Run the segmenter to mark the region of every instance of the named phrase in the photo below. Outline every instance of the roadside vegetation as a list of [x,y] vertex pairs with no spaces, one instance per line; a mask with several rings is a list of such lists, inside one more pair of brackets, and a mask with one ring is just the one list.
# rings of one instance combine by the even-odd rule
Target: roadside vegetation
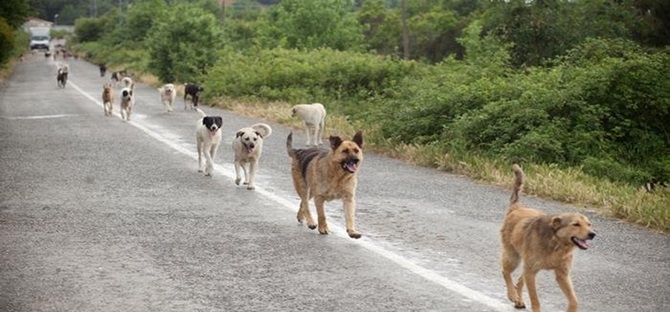
[[96,17],[77,18],[72,49],[96,63],[106,63],[109,68],[128,69],[137,76],[154,76],[153,83],[199,82],[205,86],[206,102],[247,114],[299,126],[289,115],[292,104],[322,102],[329,110],[328,133],[350,134],[356,129],[364,129],[371,150],[498,185],[510,185],[512,161],[522,164],[528,176],[527,193],[586,207],[657,230],[670,232],[670,191],[662,183],[670,183],[670,42],[668,4],[662,1],[568,1],[376,0],[354,1],[326,0],[238,1],[222,10],[215,0],[183,1],[143,0],[121,8],[116,7]]

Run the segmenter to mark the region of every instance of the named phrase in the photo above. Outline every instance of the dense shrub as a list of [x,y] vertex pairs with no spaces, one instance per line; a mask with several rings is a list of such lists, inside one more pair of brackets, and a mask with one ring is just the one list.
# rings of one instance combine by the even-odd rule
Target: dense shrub
[[6,21],[4,18],[0,17],[0,65],[3,65],[10,57],[14,48],[14,32],[12,28]]
[[[670,60],[667,53],[647,54],[626,41],[592,40],[573,51],[566,57],[557,61],[553,69],[541,69],[499,78],[494,83],[484,84],[488,79],[483,78],[467,83],[459,89],[467,91],[457,97],[463,99],[477,95],[481,98],[464,110],[457,110],[459,101],[445,96],[439,97],[434,91],[432,104],[418,106],[388,124],[406,124],[410,119],[416,122],[402,128],[386,127],[387,131],[402,130],[398,135],[405,140],[412,140],[411,135],[437,137],[438,131],[445,142],[467,149],[515,159],[526,159],[530,161],[583,167],[586,172],[616,180],[639,183],[651,177],[663,180],[670,179],[669,157],[670,153]],[[443,92],[453,92],[443,88]]]
[[193,81],[207,72],[208,68],[216,62],[219,50],[223,42],[217,19],[213,14],[199,7],[186,4],[179,4],[174,6],[159,20],[155,22],[154,26],[147,35],[146,44],[149,56],[148,68],[163,81],[169,82],[180,81],[184,82]]
[[366,109],[364,102],[371,98],[382,96],[396,88],[400,81],[414,72],[417,64],[369,54],[336,51],[328,49],[304,51],[281,49],[261,50],[254,53],[244,53],[227,50],[222,53],[219,61],[209,72],[205,80],[211,96],[246,97],[254,97],[272,100],[281,100],[291,102],[338,102],[337,108],[340,112],[349,113]]

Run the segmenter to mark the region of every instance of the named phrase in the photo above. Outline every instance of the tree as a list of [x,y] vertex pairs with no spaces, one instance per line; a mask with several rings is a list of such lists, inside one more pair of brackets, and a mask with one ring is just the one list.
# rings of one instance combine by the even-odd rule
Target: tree
[[15,29],[19,28],[22,25],[29,13],[29,7],[26,0],[2,0],[0,3],[0,18],[3,18],[6,24]]
[[219,51],[222,46],[222,36],[217,19],[213,14],[199,7],[187,4],[179,4],[172,7],[160,20],[155,22],[147,37],[146,44],[149,54],[149,69],[162,80],[168,82],[180,81],[185,82],[192,81],[205,73],[207,69],[216,62]]
[[6,21],[3,17],[0,17],[0,65],[4,65],[7,60],[11,57],[12,52],[14,48],[14,32],[12,28]]
[[314,49],[327,47],[338,50],[348,50],[361,51],[364,47],[362,30],[352,11],[353,7],[351,1],[339,0],[312,0],[308,1],[298,0],[282,0],[279,5],[274,8],[273,14],[270,15],[272,27],[268,27],[265,31],[266,46],[274,46],[279,45],[286,48]]

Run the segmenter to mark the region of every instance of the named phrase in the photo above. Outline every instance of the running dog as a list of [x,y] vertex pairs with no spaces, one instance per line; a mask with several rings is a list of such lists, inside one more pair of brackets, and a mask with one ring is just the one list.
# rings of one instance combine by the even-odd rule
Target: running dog
[[[540,303],[536,288],[536,274],[542,270],[554,270],[556,279],[560,288],[568,299],[568,312],[577,312],[578,304],[570,276],[572,265],[574,247],[585,250],[590,247],[586,241],[593,239],[596,235],[588,218],[580,213],[565,213],[557,215],[547,215],[538,210],[522,206],[519,202],[519,197],[524,181],[524,175],[522,169],[515,163],[513,170],[515,175],[514,188],[510,198],[510,204],[506,212],[501,230],[502,252],[501,258],[502,268],[502,273],[506,286],[508,299],[514,303],[515,308],[522,309],[526,307],[522,297],[524,284],[527,286],[533,312],[540,312]],[[516,284],[513,284],[512,273],[517,267],[523,260],[523,271]]]
[[103,86],[102,99],[104,111],[105,116],[110,116],[112,115],[113,107],[113,88],[111,83],[105,83]]
[[103,77],[105,76],[107,69],[106,65],[104,63],[100,63],[99,65],[98,63],[99,68],[100,76]]
[[315,103],[311,104],[298,104],[292,107],[292,117],[298,116],[302,118],[306,127],[307,139],[306,146],[313,146],[322,145],[322,136],[325,125],[326,111],[324,106],[319,103]]
[[[204,88],[196,84],[186,83],[185,82],[184,89],[184,110],[187,110],[188,108],[193,109],[198,106],[199,97],[204,90]],[[188,96],[192,97],[191,98],[191,104],[189,105],[187,101],[186,101]]]
[[67,81],[69,72],[69,68],[68,64],[64,64],[58,68],[57,73],[57,83],[60,88],[65,88]]
[[121,91],[121,95],[120,108],[122,120],[130,121],[130,118],[134,104],[134,97],[132,89],[128,88],[129,87],[124,87]]
[[255,190],[254,179],[260,157],[262,152],[263,140],[267,138],[272,134],[272,130],[269,125],[262,123],[258,123],[248,127],[242,128],[237,131],[236,136],[232,143],[232,147],[234,152],[234,161],[236,177],[235,184],[240,185],[241,180],[240,169],[244,171],[245,179],[245,184],[248,190]]
[[176,96],[176,89],[174,85],[174,84],[169,83],[164,85],[160,88],[158,88],[159,93],[161,102],[163,103],[166,109],[166,112],[172,112],[173,110],[172,106]]
[[329,229],[327,224],[324,203],[336,199],[342,199],[345,214],[346,228],[349,237],[357,239],[361,237],[360,233],[355,230],[355,212],[356,208],[355,197],[357,185],[357,172],[363,160],[363,136],[361,130],[354,135],[352,140],[343,140],[337,136],[330,136],[330,149],[315,147],[304,149],[293,149],[292,144],[292,132],[288,135],[286,143],[287,154],[292,158],[291,172],[294,187],[301,200],[297,216],[298,222],[306,221],[308,228],[313,229],[317,228],[317,224],[313,220],[309,210],[309,200],[314,198],[318,219],[318,230],[320,234],[329,234]]
[[[198,108],[194,109],[199,112],[202,118],[198,122],[195,133],[196,135],[196,142],[198,154],[199,173],[204,171],[206,176],[211,176],[213,169],[213,160],[215,156],[222,137],[221,131],[222,123],[222,117],[218,116],[208,116],[203,111]],[[206,161],[206,166],[203,166],[203,155]]]

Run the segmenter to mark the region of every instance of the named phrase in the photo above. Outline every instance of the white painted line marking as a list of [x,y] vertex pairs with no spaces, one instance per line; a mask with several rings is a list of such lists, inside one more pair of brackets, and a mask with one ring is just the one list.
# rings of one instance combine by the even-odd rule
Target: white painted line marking
[[[356,242],[360,244],[359,245],[393,262],[417,275],[422,277],[464,297],[487,306],[497,311],[515,311],[511,305],[503,303],[496,299],[485,294],[460,284],[436,273],[428,269],[422,267],[399,255],[389,251],[379,246],[365,236]],[[197,161],[197,153],[171,141],[144,126],[129,120],[128,124],[137,128],[146,134],[160,142],[183,154],[192,158]],[[269,191],[264,190],[262,187],[256,186],[255,192],[272,200],[283,206],[284,208],[296,213],[298,205]],[[214,170],[224,176],[234,179],[233,166],[226,166],[215,164]],[[332,235],[351,240],[342,227],[332,223],[329,224],[332,231]],[[102,108],[103,104],[82,90],[75,84],[68,81],[71,86]],[[120,118],[119,113],[114,114]]]
[[59,118],[75,116],[79,116],[78,115],[68,114],[56,114],[58,115],[53,115],[33,116],[27,116],[7,117],[1,117],[1,118],[9,120],[31,120],[42,119]]

